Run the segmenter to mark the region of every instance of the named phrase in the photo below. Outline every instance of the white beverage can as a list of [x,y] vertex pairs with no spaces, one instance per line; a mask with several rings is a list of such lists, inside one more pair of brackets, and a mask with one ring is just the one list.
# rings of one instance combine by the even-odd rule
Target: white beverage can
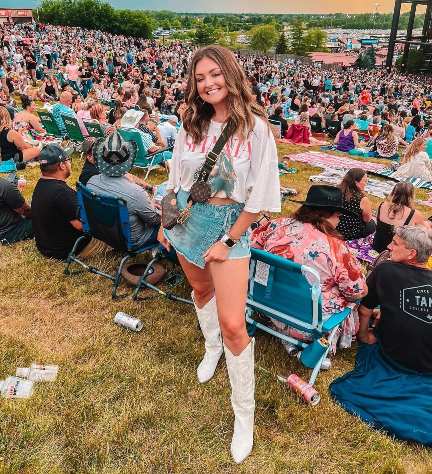
[[137,332],[141,331],[143,327],[143,323],[137,318],[135,318],[123,312],[117,312],[114,318],[114,322],[119,325],[126,328],[131,330]]

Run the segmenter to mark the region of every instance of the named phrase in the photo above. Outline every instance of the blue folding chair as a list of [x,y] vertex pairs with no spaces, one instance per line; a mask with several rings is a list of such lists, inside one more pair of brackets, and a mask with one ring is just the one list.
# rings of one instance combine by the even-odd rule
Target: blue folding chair
[[[139,288],[148,287],[169,298],[184,302],[191,303],[190,301],[163,291],[147,282],[146,277],[150,274],[153,264],[165,256],[163,249],[159,244],[154,243],[141,247],[137,247],[132,244],[129,217],[126,201],[122,199],[106,195],[99,195],[91,191],[78,181],[77,186],[77,196],[79,207],[80,217],[85,235],[78,238],[73,247],[66,261],[65,274],[70,275],[70,265],[74,262],[79,264],[87,271],[104,277],[113,281],[112,294],[114,300],[117,296],[117,290],[122,277],[122,270],[126,262],[132,257],[148,251],[152,251],[152,258],[148,264],[134,292],[135,299]],[[83,241],[89,237],[93,237],[104,242],[114,249],[123,253],[118,269],[114,275],[106,273],[93,266],[88,265],[77,257],[76,253]]]
[[[320,278],[316,270],[262,250],[252,248],[246,314],[246,319],[249,335],[253,336],[257,328],[293,345],[309,357],[299,358],[302,363],[313,370],[309,382],[312,386],[315,382],[323,362],[328,354],[334,339],[337,335],[337,330],[346,318],[350,315],[351,309],[346,307],[342,312],[333,314],[328,319],[323,319],[321,301]],[[311,336],[312,342],[305,342],[281,333],[276,329],[254,319],[256,312],[296,329],[307,333]],[[328,343],[323,352],[319,351],[317,357],[310,357],[319,343],[321,338],[326,338]]]
[[136,143],[138,151],[137,156],[134,162],[133,167],[139,168],[147,170],[144,180],[145,178],[146,180],[151,170],[155,169],[162,165],[165,165],[168,160],[172,158],[172,153],[171,149],[162,150],[152,154],[148,154],[139,131],[132,128],[121,128],[117,130],[124,140],[128,141],[132,141]]

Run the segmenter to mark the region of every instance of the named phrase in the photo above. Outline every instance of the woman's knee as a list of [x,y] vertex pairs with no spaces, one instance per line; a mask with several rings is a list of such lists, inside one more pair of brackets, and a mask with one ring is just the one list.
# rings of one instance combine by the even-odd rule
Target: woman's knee
[[209,283],[196,283],[191,283],[193,290],[194,298],[199,307],[208,302],[212,297],[214,293],[214,287]]
[[230,340],[234,340],[238,338],[242,338],[243,334],[246,329],[245,319],[244,316],[240,317],[232,315],[230,317],[226,317],[225,318],[223,314],[219,319],[222,333],[224,338]]

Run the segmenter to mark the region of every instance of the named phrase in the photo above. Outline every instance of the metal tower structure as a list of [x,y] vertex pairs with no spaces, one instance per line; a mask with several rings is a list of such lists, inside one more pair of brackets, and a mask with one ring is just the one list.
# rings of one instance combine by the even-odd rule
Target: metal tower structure
[[[432,15],[432,0],[395,0],[395,4],[393,16],[387,56],[386,61],[386,68],[391,69],[393,65],[393,61],[396,43],[404,45],[402,61],[402,69],[406,68],[408,56],[411,46],[418,47],[423,50],[425,61],[425,65],[424,69],[432,72],[432,23],[431,19]],[[398,29],[402,4],[407,4],[411,5],[406,34],[404,37],[398,37]],[[417,8],[420,5],[426,5],[426,10],[421,36],[414,36],[413,33],[414,22]]]

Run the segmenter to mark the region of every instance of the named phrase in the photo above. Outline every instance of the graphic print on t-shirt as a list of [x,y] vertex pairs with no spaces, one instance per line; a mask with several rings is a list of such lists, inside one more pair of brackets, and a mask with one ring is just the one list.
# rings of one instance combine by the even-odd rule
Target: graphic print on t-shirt
[[400,293],[401,299],[401,309],[407,314],[428,324],[432,324],[432,285],[423,285],[420,286],[402,289]]

